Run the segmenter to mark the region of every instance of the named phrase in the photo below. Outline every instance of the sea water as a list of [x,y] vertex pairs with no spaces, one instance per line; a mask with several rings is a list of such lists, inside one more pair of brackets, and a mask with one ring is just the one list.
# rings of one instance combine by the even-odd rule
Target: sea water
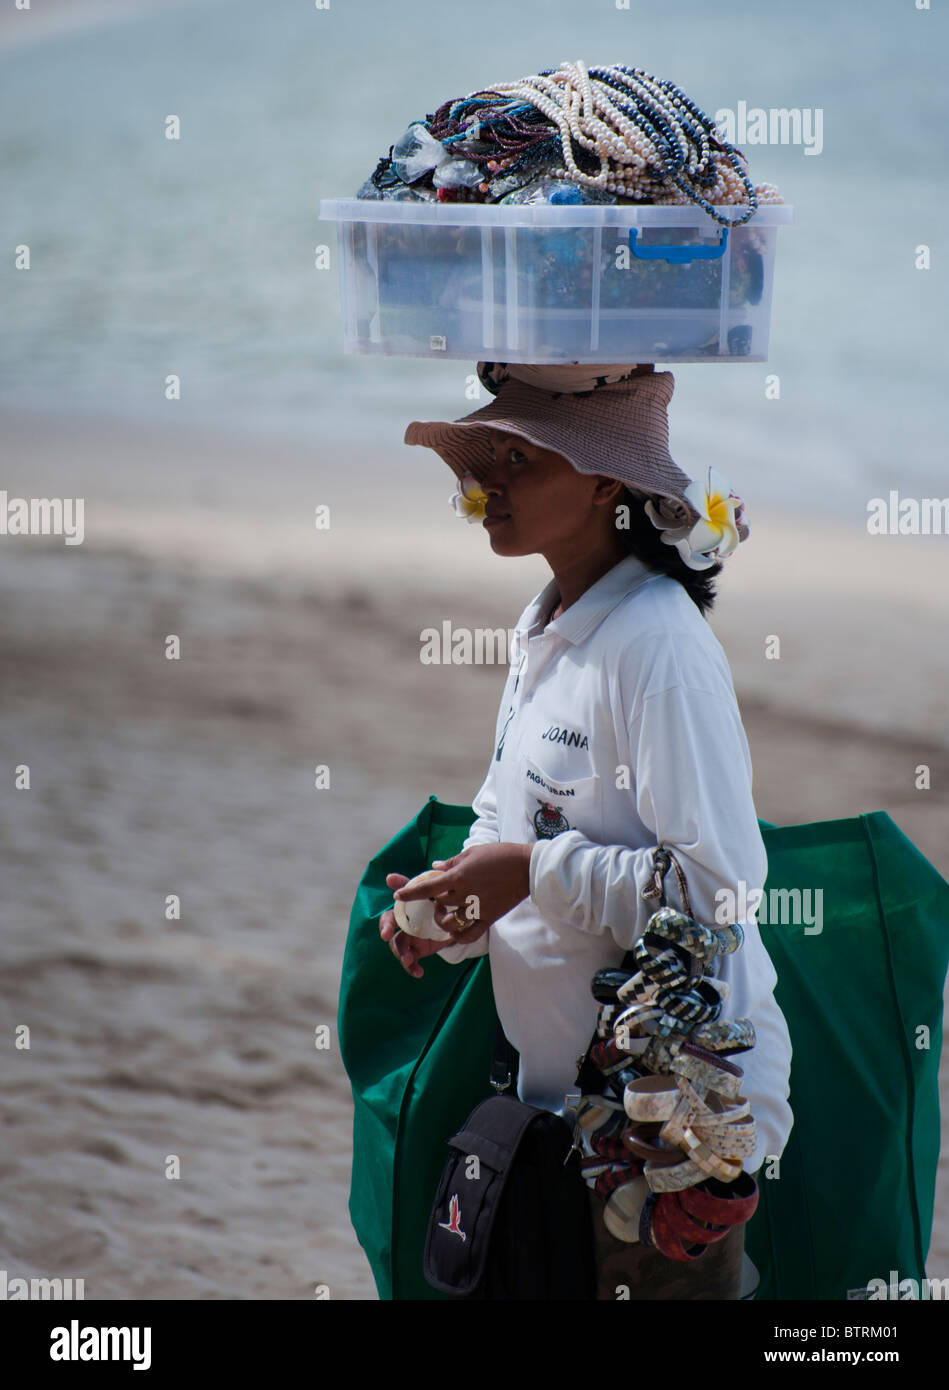
[[[333,225],[317,220],[320,197],[351,196],[406,127],[450,97],[581,57],[589,64],[623,62],[675,80],[708,115],[733,121],[756,182],[774,182],[795,210],[794,226],[780,231],[768,363],[678,366],[670,414],[672,455],[694,477],[714,462],[751,503],[863,517],[868,500],[894,486],[919,497],[942,491],[946,285],[938,257],[948,207],[940,132],[945,129],[944,12],[867,0],[858,7],[803,0],[792,8],[682,0],[669,7],[576,6],[559,0],[485,0],[474,10],[431,0],[332,0],[322,7],[285,0],[133,4],[63,5],[53,12],[11,11],[0,26],[0,296],[0,408],[219,427],[248,436],[358,445],[381,480],[405,454],[401,437],[408,419],[457,418],[490,399],[474,382],[474,363],[345,357],[341,352]],[[29,270],[15,268],[16,248],[29,247]],[[317,269],[319,246],[329,246],[329,269]],[[784,112],[801,112],[798,141]]]

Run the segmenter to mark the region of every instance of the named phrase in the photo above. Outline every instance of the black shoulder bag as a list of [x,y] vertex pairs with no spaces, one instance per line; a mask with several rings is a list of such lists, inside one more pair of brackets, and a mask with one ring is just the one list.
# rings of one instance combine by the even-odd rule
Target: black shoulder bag
[[447,1141],[450,1151],[440,1181],[429,1224],[424,1257],[424,1277],[435,1288],[458,1299],[487,1300],[536,1299],[583,1299],[596,1297],[592,1226],[588,1198],[569,1124],[558,1114],[525,1104],[506,1092],[517,1072],[516,1057],[499,1024],[491,1083],[499,1093],[477,1105],[461,1130]]
[[[425,1246],[423,1272],[428,1284],[458,1300],[580,1300],[596,1298],[596,1268],[589,1198],[571,1128],[561,1115],[520,1102],[515,1093],[519,1059],[498,1021],[491,1084],[498,1093],[477,1105],[461,1130],[447,1141],[449,1152],[432,1209]],[[590,1049],[597,1040],[595,1031],[579,1067],[576,1086],[581,1093],[597,1088],[599,1074],[589,1061]],[[622,968],[633,970],[634,953],[627,952]]]

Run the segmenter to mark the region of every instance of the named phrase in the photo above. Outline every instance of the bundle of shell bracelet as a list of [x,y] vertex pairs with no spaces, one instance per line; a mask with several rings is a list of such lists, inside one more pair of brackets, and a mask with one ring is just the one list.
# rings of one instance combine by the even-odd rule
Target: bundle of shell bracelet
[[[593,978],[592,991],[600,1005],[596,1036],[576,1107],[583,1177],[603,1201],[606,1228],[619,1240],[647,1242],[672,1259],[693,1259],[753,1212],[757,1202],[757,1186],[742,1165],[756,1148],[756,1131],[748,1100],[740,1094],[743,1069],[727,1058],[755,1046],[754,1027],[749,1019],[723,1020],[719,1017],[729,989],[713,975],[718,957],[740,948],[744,934],[740,925],[711,928],[670,907],[662,907],[649,918],[646,931],[634,947],[635,970],[603,969]],[[703,1194],[701,1202],[684,1197],[693,1187]],[[715,1210],[714,1222],[696,1213]]]

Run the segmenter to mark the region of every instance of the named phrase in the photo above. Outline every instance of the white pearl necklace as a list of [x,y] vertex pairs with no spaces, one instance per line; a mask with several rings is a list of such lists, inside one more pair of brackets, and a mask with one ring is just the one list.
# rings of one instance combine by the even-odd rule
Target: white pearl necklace
[[[492,84],[481,90],[495,92],[535,106],[559,132],[564,168],[551,170],[549,174],[631,200],[679,205],[695,201],[715,205],[748,202],[747,170],[739,171],[728,160],[715,158],[707,133],[690,113],[680,95],[672,95],[647,74],[631,74],[616,67],[608,69],[611,78],[630,93],[630,98],[660,118],[667,128],[661,136],[677,146],[684,170],[691,178],[715,170],[715,183],[707,186],[707,197],[693,198],[676,183],[668,153],[659,148],[645,127],[654,124],[645,115],[641,124],[619,105],[617,91],[607,82],[590,77],[585,63],[561,63],[557,72],[523,78],[517,82]],[[573,153],[576,146],[599,156],[599,170],[593,175],[579,170]],[[762,183],[753,189],[759,203],[782,201],[775,185]]]

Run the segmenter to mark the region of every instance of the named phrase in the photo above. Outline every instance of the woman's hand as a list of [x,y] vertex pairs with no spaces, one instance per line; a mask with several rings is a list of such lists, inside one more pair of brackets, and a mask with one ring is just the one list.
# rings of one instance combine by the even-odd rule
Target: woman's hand
[[[401,930],[396,923],[393,909],[388,909],[380,915],[380,935],[383,941],[388,942],[393,953],[407,972],[415,978],[421,978],[424,972],[418,962],[421,958],[437,952],[441,947],[452,943],[416,937]],[[396,873],[386,875],[387,886],[395,890],[410,881],[407,876]]]
[[[451,943],[413,937],[398,930],[392,909],[380,916],[380,933],[408,973],[419,979],[423,973],[419,960],[446,946],[472,942],[484,935],[491,925],[529,895],[529,862],[533,845],[502,842],[496,844],[472,846],[450,859],[434,862],[433,868],[440,870],[438,877],[430,877],[407,892],[402,891],[409,878],[398,874],[387,875],[386,884],[394,889],[394,897],[403,901],[435,898],[435,923],[453,936]],[[454,911],[469,924],[463,927]]]
[[404,901],[435,898],[434,914],[436,923],[460,942],[475,940],[497,920],[529,895],[529,863],[533,845],[510,842],[471,846],[449,860],[435,861],[432,866],[439,874],[407,890],[402,886],[395,891],[394,898]]

